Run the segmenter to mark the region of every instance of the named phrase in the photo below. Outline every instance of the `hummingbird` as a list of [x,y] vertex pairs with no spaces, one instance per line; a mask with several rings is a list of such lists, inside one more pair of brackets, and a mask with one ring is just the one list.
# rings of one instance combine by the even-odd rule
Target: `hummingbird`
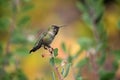
[[[41,33],[39,38],[37,42],[36,42],[34,47],[31,49],[29,53],[34,52],[41,48],[43,45],[44,49],[51,48],[53,51],[53,49],[50,45],[54,39],[56,35],[57,35],[60,28],[63,27],[65,26],[63,26],[51,25],[47,30]],[[51,50],[50,52],[52,53]]]

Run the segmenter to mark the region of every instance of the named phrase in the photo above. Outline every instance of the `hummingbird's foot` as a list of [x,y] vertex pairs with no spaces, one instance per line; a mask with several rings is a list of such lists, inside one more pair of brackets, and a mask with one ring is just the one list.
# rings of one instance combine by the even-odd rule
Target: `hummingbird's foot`
[[49,45],[44,45],[44,49],[47,50],[52,54],[53,54],[53,50],[55,50]]
[[53,53],[53,52],[52,48],[50,48],[48,49],[51,54]]
[[49,49],[45,46],[44,45],[44,49],[48,50]]
[[51,48],[51,54],[52,54],[54,50],[51,46],[50,50]]
[[47,46],[50,53],[52,54],[54,49],[49,45],[50,46]]

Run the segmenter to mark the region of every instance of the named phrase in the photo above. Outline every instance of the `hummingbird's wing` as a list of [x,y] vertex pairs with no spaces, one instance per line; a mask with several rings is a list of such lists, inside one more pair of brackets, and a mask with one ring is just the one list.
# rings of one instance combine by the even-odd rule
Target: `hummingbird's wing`
[[42,32],[39,37],[34,46],[30,51],[29,53],[34,52],[39,49],[42,45],[42,41],[43,37],[48,33],[46,32]]
[[47,33],[47,31],[42,32],[39,36],[39,37],[34,45],[35,46],[36,46],[40,43],[42,43],[43,36],[44,37]]

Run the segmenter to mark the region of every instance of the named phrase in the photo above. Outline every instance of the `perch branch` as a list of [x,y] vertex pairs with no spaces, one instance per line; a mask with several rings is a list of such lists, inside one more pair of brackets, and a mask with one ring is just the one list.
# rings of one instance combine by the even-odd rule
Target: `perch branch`
[[[55,72],[58,77],[59,80],[64,80],[61,75],[59,71],[57,65],[56,67],[55,63],[53,67],[55,68],[53,68]],[[54,50],[50,45],[47,49],[51,55],[53,57],[54,57],[53,52],[54,54]]]

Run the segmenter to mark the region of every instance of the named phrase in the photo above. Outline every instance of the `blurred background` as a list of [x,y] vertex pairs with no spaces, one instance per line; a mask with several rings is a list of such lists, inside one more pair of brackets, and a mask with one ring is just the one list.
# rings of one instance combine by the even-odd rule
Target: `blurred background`
[[[120,0],[0,0],[0,80],[54,80],[51,75],[52,71],[54,71],[52,67],[49,63],[50,56],[49,52],[42,48],[35,52],[29,55],[29,50],[33,47],[35,43],[39,38],[40,33],[45,29],[49,27],[54,24],[57,25],[66,25],[66,27],[60,29],[58,34],[51,45],[54,48],[58,48],[58,54],[57,58],[61,59],[59,64],[58,62],[57,65],[60,65],[62,61],[66,60],[68,63],[72,63],[68,74],[64,79],[67,80],[120,80]],[[57,75],[55,80],[58,80]],[[59,71],[61,72],[61,68]]]

